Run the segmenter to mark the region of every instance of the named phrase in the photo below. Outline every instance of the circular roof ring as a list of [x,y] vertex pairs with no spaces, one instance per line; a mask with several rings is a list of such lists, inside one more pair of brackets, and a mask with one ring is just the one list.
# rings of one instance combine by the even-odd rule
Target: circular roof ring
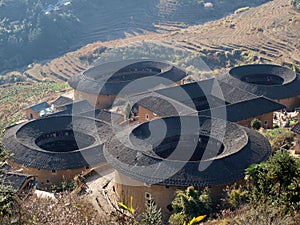
[[[268,140],[256,131],[220,119],[198,116],[188,116],[176,117],[163,118],[147,122],[140,125],[135,128],[130,132],[124,132],[123,137],[113,137],[109,139],[104,150],[104,155],[108,162],[118,171],[133,179],[149,184],[156,184],[186,186],[192,185],[197,186],[209,186],[227,184],[234,182],[244,177],[244,170],[252,164],[264,161],[269,157],[272,151]],[[199,129],[197,132],[193,131],[185,131],[181,134],[180,122],[187,123],[195,121],[195,118],[199,120]],[[155,131],[165,129],[166,131],[164,136],[151,133],[151,127],[159,126],[159,124],[166,127],[156,127]],[[221,136],[224,132],[217,132],[218,129],[225,129],[225,137]],[[123,143],[127,136],[129,143]]]
[[86,117],[78,116],[62,115],[64,116],[51,116],[34,120],[11,127],[4,132],[2,141],[5,147],[10,150],[13,154],[10,160],[22,165],[38,169],[50,170],[71,169],[81,168],[97,164],[105,161],[103,154],[103,146],[111,132],[111,126],[105,122]]

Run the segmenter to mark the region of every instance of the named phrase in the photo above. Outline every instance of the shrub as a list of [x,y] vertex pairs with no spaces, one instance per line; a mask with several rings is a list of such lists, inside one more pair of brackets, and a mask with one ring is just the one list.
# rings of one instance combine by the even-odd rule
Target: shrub
[[295,211],[300,211],[300,164],[299,160],[292,157],[285,151],[277,151],[268,161],[255,165],[253,165],[246,169],[246,176],[249,182],[248,185],[248,189],[250,201],[255,205],[259,205],[262,203],[268,203],[276,207],[280,208],[282,214],[291,213]]
[[228,190],[227,195],[227,202],[231,208],[236,208],[245,203],[247,198],[248,192],[242,189],[242,187],[237,187],[239,188],[234,188],[230,190]]
[[292,0],[291,3],[294,8],[300,10],[300,0]]
[[290,131],[286,131],[288,132],[281,133],[277,135],[278,136],[274,138],[271,143],[273,151],[282,150],[284,149],[287,150],[291,148],[293,144],[294,138],[294,133]]
[[256,118],[254,118],[251,122],[251,127],[256,130],[259,130],[260,129],[262,125],[260,120]]
[[17,224],[19,220],[18,211],[18,205],[16,201],[15,200],[15,191],[12,186],[6,186],[3,182],[3,180],[1,176],[0,178],[0,224]]
[[74,182],[70,182],[64,181],[57,184],[58,185],[53,185],[52,188],[52,192],[56,193],[60,192],[69,191],[73,191],[75,187],[74,184]]
[[157,205],[156,205],[154,200],[152,199],[150,199],[149,202],[146,202],[146,206],[145,210],[142,214],[142,219],[141,224],[144,225],[161,225],[162,223],[162,216],[161,209],[157,209]]
[[169,221],[171,224],[177,224],[176,221],[182,221],[182,220],[186,222],[191,220],[195,217],[197,217],[201,215],[206,215],[210,213],[211,211],[211,199],[208,190],[205,188],[195,189],[192,185],[185,190],[180,190],[176,191],[174,200],[172,202],[172,207],[174,211],[174,212],[173,216],[172,214]]

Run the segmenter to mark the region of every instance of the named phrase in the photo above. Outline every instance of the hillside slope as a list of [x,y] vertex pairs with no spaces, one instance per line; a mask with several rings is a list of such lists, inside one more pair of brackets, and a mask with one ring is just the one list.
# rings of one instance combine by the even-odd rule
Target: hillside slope
[[68,53],[61,57],[42,65],[36,64],[22,74],[18,74],[24,79],[38,81],[48,80],[59,81],[65,81],[70,77],[81,72],[87,68],[96,60],[100,57],[102,52],[130,45],[145,43],[154,43],[160,45],[167,45],[175,47],[179,47],[185,50],[202,54],[204,60],[212,69],[221,68],[225,66],[230,67],[240,63],[251,62],[259,62],[285,64],[293,64],[300,65],[300,13],[292,8],[290,0],[275,0],[241,13],[233,14],[225,18],[200,25],[192,26],[185,29],[179,29],[165,34],[149,33],[145,35],[132,36],[128,38],[105,42],[95,42],[73,52]]

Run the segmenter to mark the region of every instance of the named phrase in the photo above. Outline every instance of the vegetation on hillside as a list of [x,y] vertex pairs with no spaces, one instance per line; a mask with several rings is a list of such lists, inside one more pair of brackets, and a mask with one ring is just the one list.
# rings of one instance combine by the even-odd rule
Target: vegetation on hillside
[[64,83],[44,82],[39,83],[21,83],[12,85],[2,86],[0,89],[0,133],[1,137],[4,128],[11,125],[15,123],[19,120],[23,118],[22,109],[31,105],[35,104],[43,99],[47,99],[48,98],[52,99],[59,95],[60,92],[69,88],[68,84]]
[[[155,30],[154,24],[168,24],[170,19],[170,24],[191,23],[187,25],[195,24],[217,19],[233,12],[239,7],[243,7],[246,3],[255,6],[268,0],[257,0],[251,3],[244,0],[238,1],[229,1],[211,0],[212,6],[212,11],[206,9],[202,1],[194,0],[188,2],[180,0],[170,2],[166,1],[158,4],[156,2],[142,3],[137,5],[133,2],[128,2],[128,6],[132,5],[137,7],[132,15],[125,6],[124,13],[119,10],[118,3],[93,0],[42,0],[0,0],[0,51],[1,71],[21,68],[39,60],[58,56],[77,47],[95,41],[102,41],[126,36],[122,32],[135,33],[140,33],[144,30]],[[141,10],[148,10],[149,17],[140,18],[141,23],[135,21]],[[190,13],[194,15],[193,19],[181,13],[176,12],[183,9],[186,14]],[[124,20],[128,20],[128,27],[118,27]],[[199,10],[190,12],[194,7]],[[106,25],[107,17],[111,20]],[[120,21],[118,24],[113,20]],[[110,19],[114,16],[114,20]],[[104,30],[99,32],[99,29]]]
[[276,152],[278,150],[288,150],[292,147],[294,139],[295,134],[291,131],[283,128],[278,128],[274,129],[265,130],[263,134],[267,137],[271,144],[273,151],[274,152]]
[[291,0],[291,2],[293,6],[294,7],[299,10],[300,10],[300,0]]
[[[13,1],[7,0],[2,0],[0,6],[0,52],[1,70],[8,69],[14,69],[31,63],[42,58],[53,56],[65,51],[67,45],[68,46],[79,30],[76,31],[78,22],[75,17],[71,6],[65,5],[66,1],[61,0],[54,3],[50,0],[43,1],[37,0],[17,0]],[[57,2],[61,2],[61,4],[56,4]]]

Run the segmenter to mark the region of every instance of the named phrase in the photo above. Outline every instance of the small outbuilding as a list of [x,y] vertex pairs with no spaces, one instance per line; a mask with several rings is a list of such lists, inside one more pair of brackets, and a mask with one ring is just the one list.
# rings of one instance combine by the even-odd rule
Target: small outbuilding
[[44,102],[39,103],[35,105],[33,105],[25,109],[25,113],[27,118],[30,120],[32,119],[36,119],[41,117],[41,112],[47,111],[51,111],[51,107],[48,103],[44,101]]
[[16,191],[16,193],[19,197],[23,192],[27,192],[31,190],[35,187],[35,176],[24,174],[13,172],[5,172],[7,171],[3,172],[3,184],[7,186],[12,186]]
[[157,118],[170,116],[195,114],[196,111],[200,115],[216,117],[245,126],[250,127],[252,119],[256,118],[261,120],[264,128],[273,128],[273,112],[285,108],[285,106],[276,102],[261,96],[257,96],[218,80],[214,79],[209,79],[201,81],[173,87],[166,88],[129,97],[129,99],[134,106],[133,109],[138,116],[139,122],[145,122],[152,119]]
[[55,111],[59,111],[63,110],[65,106],[73,103],[73,100],[70,98],[64,96],[60,96],[54,100],[51,104]]

